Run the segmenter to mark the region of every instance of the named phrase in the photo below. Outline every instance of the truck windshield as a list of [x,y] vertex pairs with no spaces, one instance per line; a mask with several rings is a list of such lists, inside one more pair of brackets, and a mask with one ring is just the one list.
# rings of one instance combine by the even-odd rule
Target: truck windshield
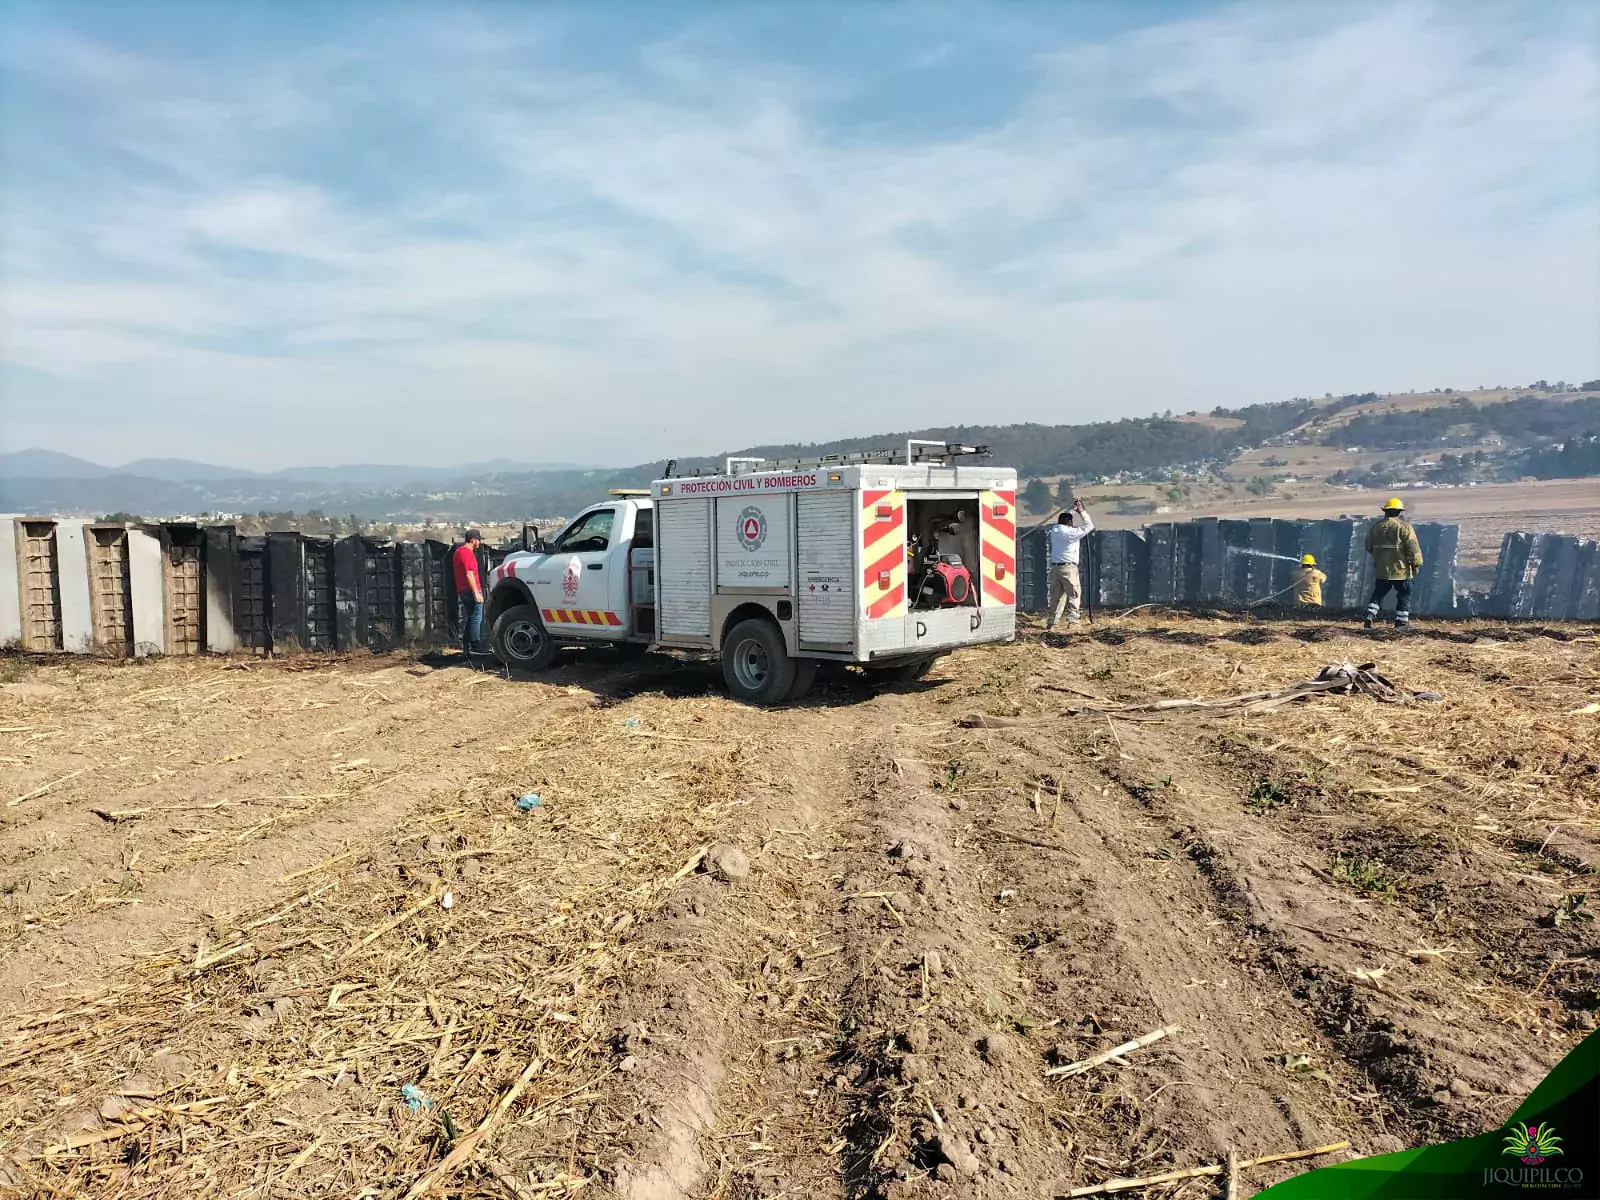
[[569,553],[602,552],[608,549],[615,518],[615,508],[606,508],[593,511],[579,518],[561,534],[551,548],[551,553]]

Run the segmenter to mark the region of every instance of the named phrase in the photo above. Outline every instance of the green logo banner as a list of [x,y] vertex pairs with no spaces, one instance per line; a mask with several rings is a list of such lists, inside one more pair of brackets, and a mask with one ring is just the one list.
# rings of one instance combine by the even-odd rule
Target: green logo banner
[[1600,1034],[1590,1034],[1549,1075],[1499,1129],[1471,1138],[1413,1150],[1359,1159],[1311,1171],[1260,1192],[1259,1200],[1449,1200],[1546,1197],[1579,1200],[1600,1197]]

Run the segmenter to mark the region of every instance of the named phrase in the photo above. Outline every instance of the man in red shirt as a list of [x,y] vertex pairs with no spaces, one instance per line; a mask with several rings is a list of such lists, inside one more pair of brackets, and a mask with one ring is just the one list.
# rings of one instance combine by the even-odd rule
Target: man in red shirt
[[483,590],[479,571],[478,550],[482,541],[482,534],[475,529],[466,531],[462,544],[454,550],[451,557],[457,597],[458,622],[463,652],[469,656],[485,654],[482,644]]

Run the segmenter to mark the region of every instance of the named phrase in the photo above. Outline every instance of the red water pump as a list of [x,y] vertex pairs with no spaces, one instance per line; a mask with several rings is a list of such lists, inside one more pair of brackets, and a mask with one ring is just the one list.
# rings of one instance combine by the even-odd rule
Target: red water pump
[[972,582],[970,573],[958,555],[939,555],[937,560],[931,564],[922,584],[921,597],[941,607],[967,605],[972,595]]
[[913,534],[907,549],[909,572],[911,576],[911,607],[916,608],[965,606],[977,602],[971,574],[958,553],[941,553],[940,538],[959,535],[965,517],[959,513],[933,525],[926,540],[920,535]]

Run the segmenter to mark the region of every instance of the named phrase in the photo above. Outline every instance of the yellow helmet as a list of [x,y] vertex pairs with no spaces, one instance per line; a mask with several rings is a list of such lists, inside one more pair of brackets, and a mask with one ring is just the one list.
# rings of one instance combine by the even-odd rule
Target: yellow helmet
[[1383,510],[1387,512],[1399,512],[1404,511],[1405,507],[1404,503],[1399,497],[1392,497],[1383,505]]
[[1316,561],[1313,555],[1309,554],[1304,554],[1300,561],[1302,566],[1316,566]]

